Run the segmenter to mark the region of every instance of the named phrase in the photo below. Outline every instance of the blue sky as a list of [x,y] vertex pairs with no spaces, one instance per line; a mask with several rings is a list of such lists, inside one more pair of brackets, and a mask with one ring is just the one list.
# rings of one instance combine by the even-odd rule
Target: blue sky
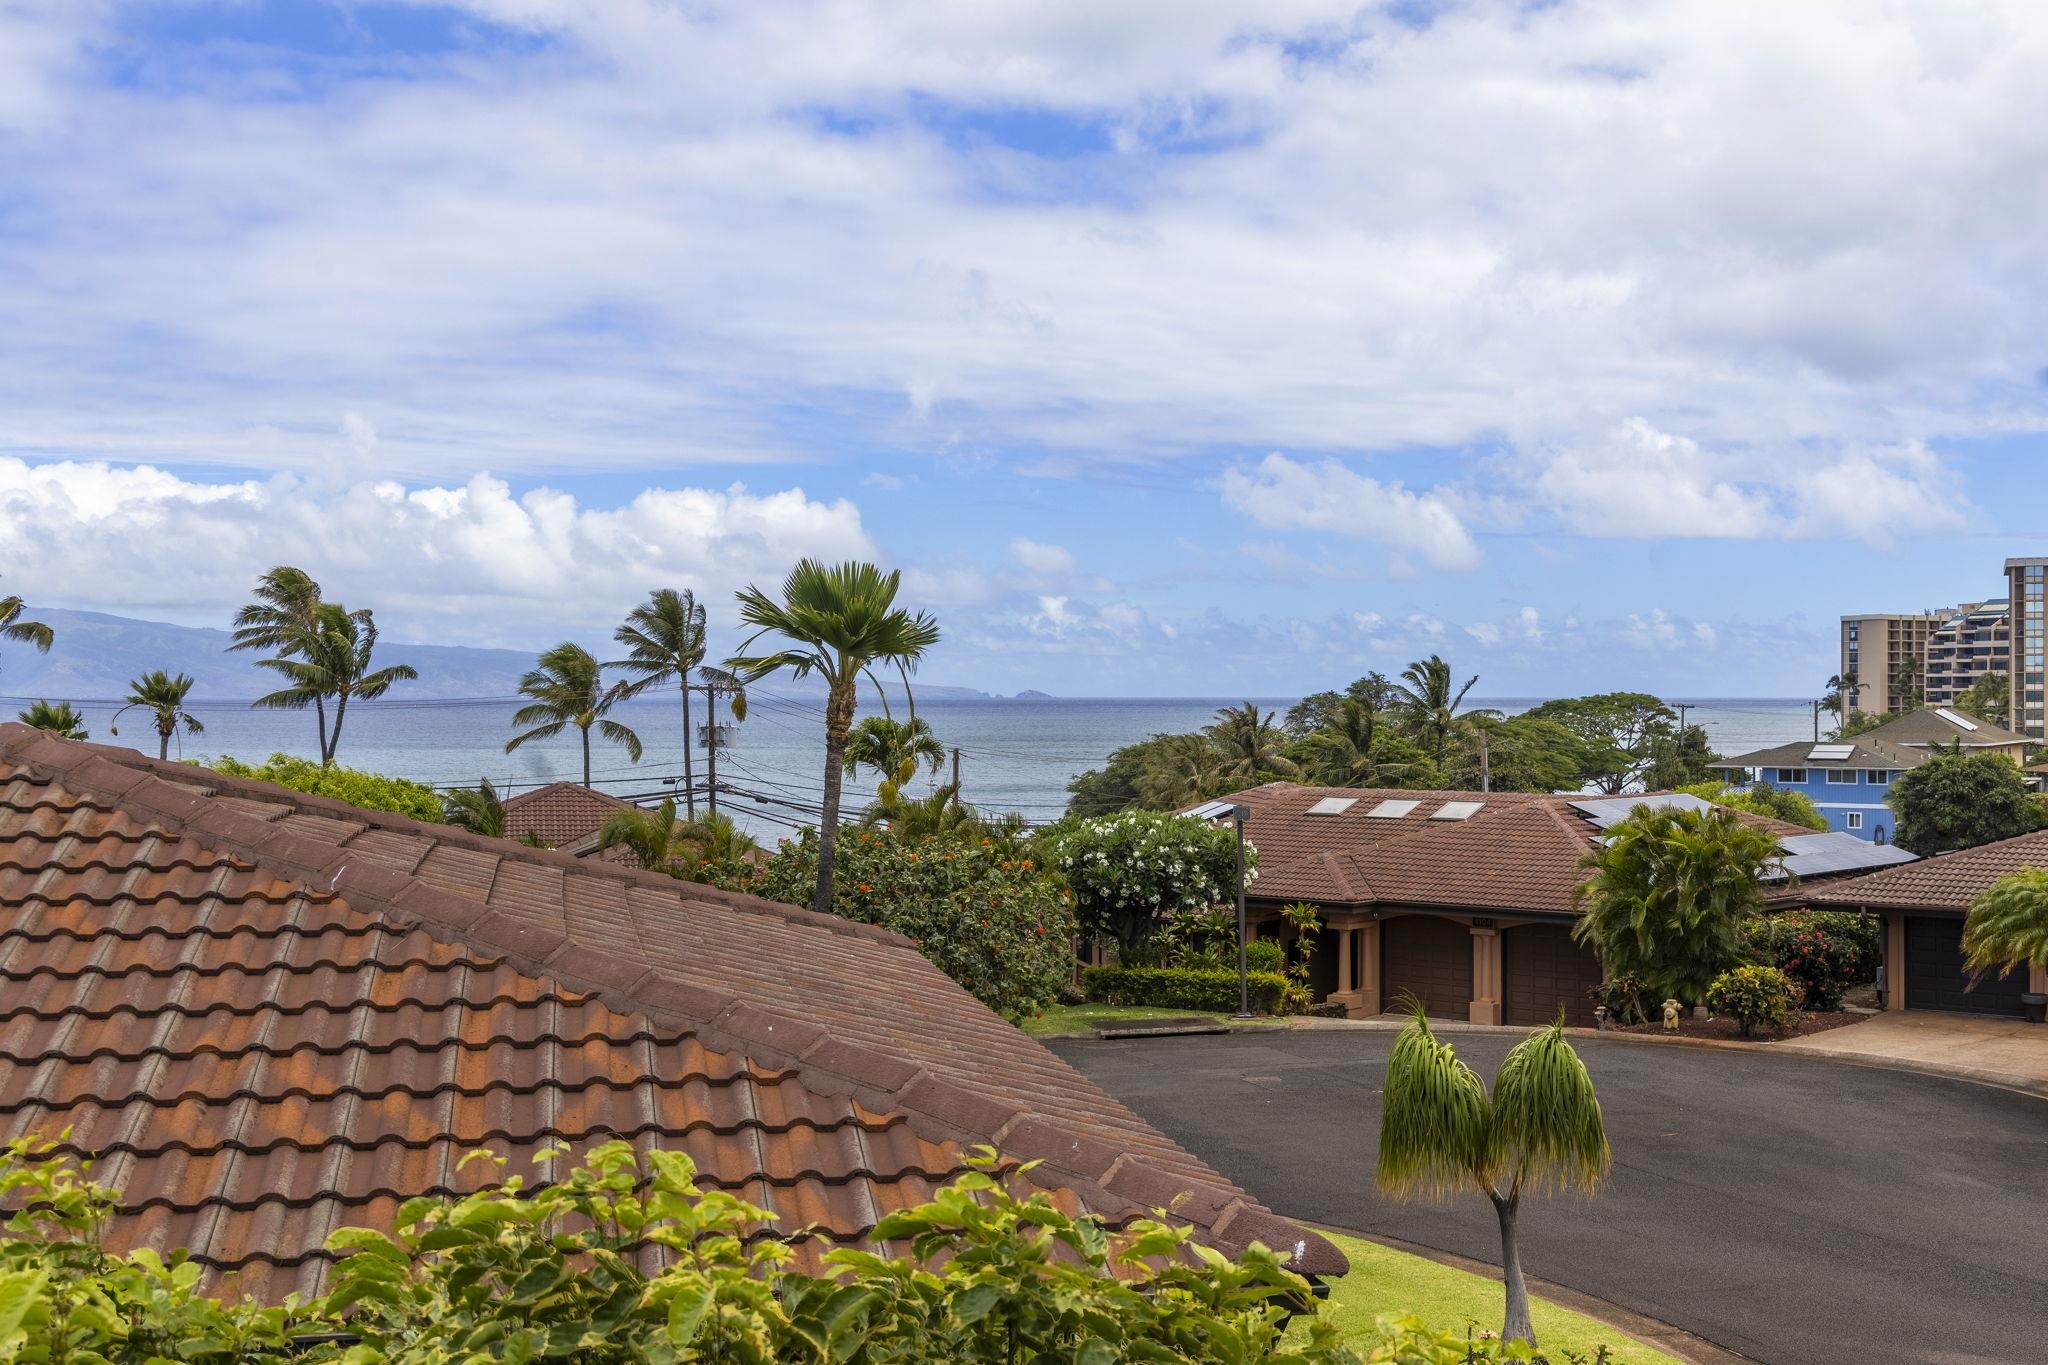
[[648,587],[692,585],[716,605],[803,555],[877,557],[948,627],[928,677],[1001,691],[1155,695],[1300,692],[1438,650],[1501,696],[1625,686],[1699,695],[1803,695],[1831,671],[1838,613],[1936,606],[1997,591],[2003,557],[2045,550],[2048,279],[2038,269],[2048,14],[2018,1],[1970,6],[1559,4],[1000,0],[943,10],[865,0],[363,3],[315,0],[26,1],[0,13],[0,575],[33,601],[216,624],[267,564],[298,561],[395,636],[524,647],[598,637]]

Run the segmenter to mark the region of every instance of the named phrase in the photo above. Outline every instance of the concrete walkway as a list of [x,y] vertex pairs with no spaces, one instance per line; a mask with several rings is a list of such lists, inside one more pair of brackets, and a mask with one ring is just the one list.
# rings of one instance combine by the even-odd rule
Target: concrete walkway
[[1809,1054],[1836,1060],[1954,1076],[2048,1095],[2048,1027],[2018,1019],[1918,1011],[1880,1013],[1863,1022],[1769,1045],[1774,1050]]

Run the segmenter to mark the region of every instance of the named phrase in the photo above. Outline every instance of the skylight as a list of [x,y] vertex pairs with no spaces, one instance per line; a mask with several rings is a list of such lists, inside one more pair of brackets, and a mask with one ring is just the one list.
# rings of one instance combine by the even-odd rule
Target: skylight
[[1315,802],[1305,813],[1314,816],[1335,816],[1344,813],[1357,803],[1358,798],[1348,797],[1326,797]]
[[1421,803],[1417,800],[1385,800],[1366,813],[1369,818],[1395,819],[1407,816],[1417,809]]
[[1483,803],[1476,801],[1453,801],[1444,804],[1431,814],[1429,818],[1435,820],[1467,820],[1482,809]]

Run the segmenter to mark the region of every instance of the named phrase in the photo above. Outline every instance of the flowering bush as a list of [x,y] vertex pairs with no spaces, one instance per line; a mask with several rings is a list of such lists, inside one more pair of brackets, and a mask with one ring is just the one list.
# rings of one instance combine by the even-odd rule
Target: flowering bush
[[[1115,940],[1121,963],[1137,966],[1164,913],[1205,911],[1236,898],[1237,835],[1232,829],[1192,817],[1151,811],[1128,811],[1092,819],[1061,821],[1039,838],[1048,864],[1067,879],[1082,933],[1092,940]],[[1245,844],[1245,886],[1256,878],[1256,848]]]
[[1784,973],[1775,967],[1751,965],[1734,968],[1715,978],[1708,987],[1707,1002],[1712,1011],[1735,1018],[1744,1036],[1751,1036],[1758,1025],[1768,1025],[1781,1032],[1790,1023],[1796,989]]
[[[980,834],[911,840],[886,828],[846,825],[840,834],[835,879],[834,912],[843,917],[889,928],[912,939],[927,958],[990,1007],[1015,1019],[1055,1003],[1059,988],[1073,979],[1076,924],[1066,896],[1032,857]],[[741,862],[697,869],[697,879],[798,905],[809,905],[817,875],[817,831],[807,828],[759,865]]]
[[1749,934],[1752,953],[1761,963],[1778,966],[1799,989],[1804,1009],[1839,1010],[1844,993],[1852,987],[1871,982],[1882,956],[1879,922],[1871,916],[1847,912],[1798,911],[1761,919],[1754,924]]

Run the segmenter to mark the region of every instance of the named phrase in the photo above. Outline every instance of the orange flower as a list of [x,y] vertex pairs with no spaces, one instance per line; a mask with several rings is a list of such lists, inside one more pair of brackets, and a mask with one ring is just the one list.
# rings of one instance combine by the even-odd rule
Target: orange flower
[[859,884],[858,889],[865,894],[871,890],[870,884],[864,882]]

